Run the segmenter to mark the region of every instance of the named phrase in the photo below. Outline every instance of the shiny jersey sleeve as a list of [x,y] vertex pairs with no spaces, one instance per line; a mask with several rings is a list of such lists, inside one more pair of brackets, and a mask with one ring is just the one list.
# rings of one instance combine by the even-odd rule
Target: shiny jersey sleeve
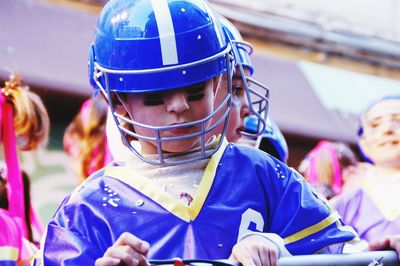
[[63,202],[48,226],[46,235],[42,244],[42,258],[46,265],[80,265],[92,263],[103,254],[123,232],[129,232],[150,243],[149,258],[162,259],[177,257],[186,258],[217,259],[227,259],[231,253],[232,248],[240,237],[250,231],[276,233],[284,239],[287,249],[293,254],[310,254],[332,244],[341,243],[354,239],[356,235],[350,230],[346,230],[339,216],[305,184],[302,177],[279,161],[264,153],[255,149],[227,144],[212,157],[205,171],[197,192],[191,205],[187,206],[175,199],[149,180],[139,176],[126,166],[118,165],[106,168],[90,178]]

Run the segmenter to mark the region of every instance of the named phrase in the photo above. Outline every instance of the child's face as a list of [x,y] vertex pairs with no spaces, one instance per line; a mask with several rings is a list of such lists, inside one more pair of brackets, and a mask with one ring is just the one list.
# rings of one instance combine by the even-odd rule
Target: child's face
[[[184,88],[161,92],[153,93],[131,94],[127,97],[127,108],[132,119],[142,124],[158,127],[175,125],[199,120],[208,116],[213,110],[214,94],[217,82],[217,77],[210,80],[193,85]],[[189,138],[163,142],[162,149],[167,152],[184,152],[197,146],[200,140],[199,136]],[[201,124],[196,124],[191,126],[160,131],[161,137],[170,137],[183,136],[201,131]],[[157,153],[157,147],[155,142],[141,139],[142,153],[147,154],[153,154]],[[156,131],[138,126],[134,126],[135,132],[141,135],[151,137],[156,137]]]
[[[250,110],[247,96],[245,91],[245,87],[238,68],[237,67],[232,80],[232,96],[231,105],[228,128],[226,133],[226,137],[229,142],[237,142],[241,136],[241,131],[244,131],[245,121],[245,117],[250,116]],[[225,97],[228,90],[226,77],[225,73],[222,77],[218,87],[217,95],[216,96],[215,107],[221,103]],[[213,135],[220,134],[223,125],[218,126],[212,132]],[[244,68],[245,75],[250,77],[250,71],[246,68]],[[218,119],[219,117],[214,118]]]
[[391,99],[379,102],[370,108],[366,114],[364,119],[363,132],[360,143],[364,151],[377,165],[381,165],[393,167],[400,167],[400,99]]

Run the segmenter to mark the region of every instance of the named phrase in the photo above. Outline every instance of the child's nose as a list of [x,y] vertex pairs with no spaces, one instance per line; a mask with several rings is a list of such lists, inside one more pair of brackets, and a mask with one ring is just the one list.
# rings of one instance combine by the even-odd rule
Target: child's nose
[[173,92],[167,99],[167,111],[169,112],[180,113],[184,112],[189,109],[189,106],[188,101],[186,97],[186,93],[184,92]]
[[244,98],[243,96],[242,102],[240,114],[242,119],[243,119],[251,115],[252,115],[252,113],[249,106],[248,98],[245,96]]
[[400,125],[394,121],[393,121],[390,117],[385,119],[384,123],[382,123],[381,130],[382,130],[384,135],[391,135],[395,134],[396,130],[398,133],[400,126]]

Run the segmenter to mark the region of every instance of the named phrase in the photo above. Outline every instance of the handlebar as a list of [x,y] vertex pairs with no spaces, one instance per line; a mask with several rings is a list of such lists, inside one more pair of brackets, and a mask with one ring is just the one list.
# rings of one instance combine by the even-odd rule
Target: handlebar
[[371,252],[366,252],[343,254],[326,254],[304,255],[288,257],[283,257],[278,260],[278,266],[290,266],[294,265],[299,266],[314,266],[318,265],[323,266],[336,266],[334,265],[359,266],[365,265],[372,266],[378,266],[382,265],[389,266],[400,265],[398,254],[394,251],[375,251]]
[[[400,265],[398,254],[394,251],[373,251],[369,252],[365,252],[346,254],[324,254],[302,255],[287,257],[283,257],[278,260],[278,266],[340,266],[383,266],[381,265],[390,266]],[[164,265],[183,266],[187,265],[204,266],[240,266],[240,263],[229,260],[219,260],[197,259],[183,259],[175,258],[177,259],[161,260],[149,260],[149,264],[155,266]]]

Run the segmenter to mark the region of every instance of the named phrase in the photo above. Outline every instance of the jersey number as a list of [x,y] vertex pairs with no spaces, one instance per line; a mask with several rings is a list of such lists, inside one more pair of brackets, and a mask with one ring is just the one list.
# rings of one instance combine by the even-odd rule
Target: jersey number
[[255,229],[260,232],[263,232],[264,222],[262,215],[258,212],[250,208],[249,208],[242,214],[241,221],[238,234],[238,242],[242,237],[243,235],[249,232],[254,232],[254,230],[250,230],[250,224],[253,223],[255,224]]

